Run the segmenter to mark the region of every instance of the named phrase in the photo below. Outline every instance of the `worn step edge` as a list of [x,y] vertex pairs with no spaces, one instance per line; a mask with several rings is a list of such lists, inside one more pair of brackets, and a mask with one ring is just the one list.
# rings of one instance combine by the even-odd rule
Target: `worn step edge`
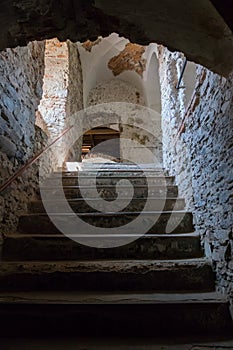
[[[122,217],[129,215],[135,216],[142,215],[146,216],[161,215],[169,215],[174,214],[180,216],[184,215],[184,214],[192,216],[192,212],[190,212],[183,210],[179,210],[181,211],[158,211],[134,212],[108,212],[104,213],[100,212],[86,213],[78,213],[78,216],[83,217],[87,217],[92,216],[96,217],[113,216],[124,216]],[[20,217],[47,217],[47,213],[32,213],[28,214],[25,214]],[[49,213],[50,215],[57,216],[69,216],[73,217],[73,213]]]
[[[182,233],[195,232],[192,213],[179,211],[177,212],[151,212],[142,214],[142,213],[133,212],[131,214],[123,212],[121,214],[117,213],[83,213],[79,214],[59,213],[54,213],[49,216],[45,213],[39,214],[34,213],[30,214],[22,215],[19,219],[18,231],[21,233],[31,233],[35,234],[39,233],[50,234],[59,233],[59,228],[55,226],[51,220],[56,220],[57,223],[64,225],[68,230],[71,224],[74,230],[80,230],[81,228],[77,219],[87,222],[82,229],[83,234],[91,233],[90,230],[90,226],[93,228],[98,227],[106,232],[106,235],[108,229],[114,228],[115,232],[117,230],[125,231],[123,233],[137,233],[147,229],[147,233],[158,234],[162,234],[166,233],[166,230],[170,217],[172,225],[169,233]],[[132,225],[125,230],[125,226],[132,221]],[[137,217],[137,225],[135,226],[133,221]],[[37,232],[39,227],[41,232]]]
[[[97,179],[98,181],[99,177],[98,176],[90,175],[88,176],[80,174],[72,175],[63,177],[55,174],[56,175],[52,175],[45,180],[68,179],[78,179],[80,178],[89,180],[90,179]],[[154,179],[162,179],[166,180],[167,179],[171,180],[175,180],[175,176],[166,176],[168,175],[163,176],[159,174],[160,175],[149,175],[146,177],[139,177],[136,175],[131,175],[133,176],[127,175],[126,178],[129,179],[147,179],[145,178]],[[105,175],[103,175],[99,178],[105,180],[107,180],[112,178],[115,179],[125,179],[125,176],[117,175],[113,175],[109,176]]]
[[[97,184],[96,186],[92,186],[88,185],[84,186],[83,185],[79,186],[77,185],[63,186],[61,187],[65,190],[87,189],[91,189],[90,190],[98,188],[99,189],[116,189],[116,185],[107,184],[109,185],[102,184],[104,185]],[[135,184],[133,186],[135,189],[140,188],[148,188],[157,189],[155,188],[164,189],[171,189],[169,188],[176,189],[177,187],[177,185],[164,185],[151,184],[150,186],[146,185]],[[53,190],[57,189],[57,186],[41,186],[41,189],[45,191],[46,190]],[[124,188],[124,189],[131,188],[133,187],[131,186],[133,185],[120,185],[119,189]]]
[[[33,261],[1,262],[0,269],[0,278],[15,273],[20,275],[26,273],[32,274],[40,272],[40,274],[45,273],[52,274],[50,273],[65,272],[69,272],[74,273],[79,272],[83,273],[94,272],[106,272],[110,274],[112,273],[113,269],[117,269],[117,272],[122,273],[131,272],[136,275],[140,274],[144,274],[151,271],[161,272],[168,271],[175,271],[179,272],[181,268],[187,270],[191,268],[198,269],[206,267],[212,272],[212,265],[210,260],[206,258],[197,258],[193,259],[163,260],[110,260],[112,259],[95,261],[90,260],[84,261],[80,261],[76,260],[72,261]],[[137,270],[139,266],[141,270]]]
[[95,174],[105,174],[103,173],[110,174],[132,174],[132,176],[134,176],[133,174],[147,174],[147,176],[150,174],[155,175],[153,176],[160,175],[169,176],[167,173],[162,170],[146,169],[142,170],[132,169],[86,169],[81,171],[67,172],[63,172],[61,173],[57,172],[53,173],[55,176],[62,177],[76,176],[82,174],[80,175]]
[[51,183],[55,183],[58,184],[63,183],[63,185],[67,186],[67,183],[74,183],[70,185],[77,185],[80,181],[84,186],[85,184],[89,185],[89,183],[94,184],[100,185],[102,184],[108,186],[109,183],[116,184],[122,180],[126,180],[130,182],[135,186],[141,184],[139,183],[145,184],[156,185],[154,184],[175,185],[175,177],[149,176],[146,177],[142,176],[125,176],[113,176],[115,175],[109,176],[87,176],[79,175],[81,176],[76,176],[64,177],[60,178],[55,176],[47,178],[44,182],[44,185],[47,186]]
[[[99,208],[103,211],[107,210],[108,205],[108,201],[103,202],[103,200],[96,198],[90,198],[86,199],[80,198],[75,199],[71,199],[67,201],[61,200],[46,200],[44,201],[40,200],[36,200],[29,202],[28,207],[28,213],[45,213],[45,208],[43,203],[45,202],[45,205],[53,205],[54,208],[56,208],[56,212],[62,210],[64,204],[68,203],[72,210],[77,213],[84,212],[99,211],[92,208],[97,206],[99,202]],[[148,203],[146,198],[133,198],[127,206],[123,210],[124,212],[129,211],[134,211],[134,205],[137,212],[141,205],[143,211],[145,203],[153,209],[156,210],[157,205],[157,209],[161,209],[161,203],[163,206],[165,211],[173,211],[175,207],[177,211],[185,209],[185,200],[181,198],[165,198],[167,199],[159,198],[150,198]],[[112,199],[108,198],[109,201],[113,201],[116,199],[112,198]],[[127,200],[126,198],[122,198],[122,201]]]
[[[149,239],[152,238],[161,238],[159,239],[166,238],[176,238],[189,237],[200,238],[200,234],[197,232],[189,232],[191,233],[170,234],[148,234],[141,236],[143,235],[135,234],[130,235],[116,234],[108,234],[98,235],[90,234],[89,237],[92,238],[102,238],[111,237],[115,238],[119,237],[120,238],[130,236],[130,237],[141,238]],[[27,233],[29,234],[17,233],[11,233],[9,234],[5,234],[3,239],[12,238],[34,238],[38,239],[42,238],[46,239],[50,239],[61,238],[68,239],[68,237],[63,234],[33,234]],[[88,235],[77,234],[76,235],[72,235],[72,237],[85,237]]]
[[35,291],[33,292],[16,292],[14,293],[10,292],[4,293],[0,292],[0,304],[6,304],[4,303],[15,304],[15,303],[22,304],[51,304],[55,303],[64,304],[152,304],[182,304],[209,303],[213,304],[222,303],[228,303],[229,301],[227,297],[217,292],[207,292],[203,293],[199,292],[195,293],[163,293],[147,292],[143,293],[131,292],[121,292],[117,293],[113,292],[80,292],[64,291],[60,292],[40,291],[42,292]]
[[210,262],[205,259],[188,259],[184,260],[168,260],[164,261],[144,260],[114,260],[82,261],[38,261],[2,262],[0,270],[0,291],[9,291],[58,290],[101,291],[160,291],[173,292],[200,291],[204,292],[209,291],[214,291],[215,287],[214,278],[214,274]]
[[[33,260],[41,261],[44,260],[72,260],[76,259],[81,260],[101,260],[110,258],[113,259],[124,259],[128,260],[137,259],[152,259],[156,260],[200,258],[204,256],[204,252],[201,246],[200,237],[197,233],[192,234],[170,235],[143,235],[145,236],[134,235],[126,237],[122,235],[118,235],[114,237],[114,235],[98,236],[90,235],[90,237],[82,235],[73,235],[69,237],[62,235],[25,235],[17,234],[4,237],[2,249],[2,261]],[[122,238],[126,239],[130,238],[130,243],[125,243],[121,241]],[[104,248],[107,240],[108,249]],[[115,245],[119,240],[119,246]],[[112,248],[110,242],[114,243]]]
[[[178,186],[159,186],[151,188],[145,187],[132,188],[132,186],[121,188],[118,191],[116,187],[108,188],[104,185],[103,188],[94,187],[76,188],[69,187],[43,188],[40,189],[43,191],[43,196],[44,200],[48,200],[52,198],[64,198],[64,196],[68,199],[82,198],[83,196],[89,198],[111,198],[116,196],[119,191],[123,196],[131,200],[134,198],[163,198],[165,197],[176,198],[178,197]],[[99,194],[96,194],[96,190],[100,192]],[[42,196],[39,194],[38,199]]]

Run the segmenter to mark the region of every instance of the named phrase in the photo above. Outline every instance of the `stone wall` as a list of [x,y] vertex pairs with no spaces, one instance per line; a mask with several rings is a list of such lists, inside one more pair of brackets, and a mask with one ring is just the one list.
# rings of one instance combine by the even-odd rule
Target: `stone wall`
[[185,98],[186,94],[184,89],[175,89],[178,81],[180,70],[184,60],[183,54],[176,52],[172,53],[167,49],[161,46],[159,48],[159,61],[160,67],[159,71],[160,75],[161,91],[162,116],[163,160],[164,168],[168,170],[170,175],[176,175],[176,182],[179,187],[180,196],[186,198],[186,205],[188,209],[193,209],[192,177],[191,162],[189,148],[186,142],[186,134],[177,139],[178,131],[185,113]]
[[[197,72],[197,82],[192,100],[185,115],[183,106],[184,100],[181,92],[173,90],[177,79],[175,56],[166,50],[162,50],[160,60],[162,92],[164,138],[165,164],[171,174],[176,175],[177,182],[180,186],[182,194],[188,201],[189,205],[193,208],[196,230],[200,232],[207,256],[211,258],[217,274],[217,285],[219,289],[227,293],[233,297],[233,284],[232,280],[233,272],[233,216],[232,212],[233,206],[233,145],[232,141],[233,119],[233,74],[226,79],[198,65]],[[183,116],[186,119],[181,129]],[[172,93],[169,100],[167,93]]]
[[[13,49],[8,49],[0,53],[0,93],[1,97],[0,104],[0,156],[1,164],[0,173],[1,185],[22,166],[29,159],[43,147],[46,141],[46,136],[39,128],[35,128],[35,115],[42,93],[42,82],[44,71],[44,42],[34,42],[25,47]],[[35,196],[38,190],[37,186],[38,182],[38,163],[30,167],[30,169],[15,181],[4,192],[0,193],[0,223],[1,235],[5,232],[11,232],[16,229],[18,217],[22,211],[26,211],[26,207],[29,200]]]
[[192,170],[192,183],[194,199],[196,226],[203,238],[206,248],[206,252],[212,259],[217,272],[217,282],[219,287],[224,290],[233,295],[233,284],[232,280],[233,272],[233,180],[233,102],[233,75],[226,79],[203,68],[199,67],[198,72],[198,79],[200,83],[196,89],[196,93],[200,102],[191,106],[190,116],[187,119],[185,133],[189,147]]

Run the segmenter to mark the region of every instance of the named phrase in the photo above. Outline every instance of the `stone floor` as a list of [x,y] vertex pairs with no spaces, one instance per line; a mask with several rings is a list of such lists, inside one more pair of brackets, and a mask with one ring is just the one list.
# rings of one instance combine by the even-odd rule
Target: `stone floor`
[[189,339],[168,339],[166,340],[140,339],[78,339],[74,338],[70,339],[36,339],[16,338],[12,339],[8,338],[1,338],[0,343],[1,349],[6,350],[46,350],[233,350],[233,340],[221,341],[212,341],[205,342],[196,340],[191,343]]

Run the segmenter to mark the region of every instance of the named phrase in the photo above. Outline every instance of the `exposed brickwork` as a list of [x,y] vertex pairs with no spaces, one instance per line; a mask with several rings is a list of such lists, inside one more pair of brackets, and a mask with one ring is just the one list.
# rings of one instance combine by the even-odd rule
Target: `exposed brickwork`
[[[82,71],[77,46],[69,41],[65,42],[61,42],[57,39],[46,40],[45,61],[45,72],[43,88],[43,96],[39,108],[39,110],[46,125],[46,128],[49,132],[49,136],[53,139],[57,137],[68,127],[74,124],[81,122],[75,114],[83,108],[83,90]],[[60,167],[66,159],[80,161],[81,151],[81,139],[79,143],[74,146],[75,150],[67,150],[64,144],[59,143],[60,147],[56,149],[54,148],[55,158],[56,156]],[[80,124],[80,128],[82,128],[82,124]]]
[[145,49],[143,46],[131,43],[127,43],[129,44],[126,44],[125,48],[119,55],[114,57],[109,61],[108,65],[109,69],[111,69],[115,77],[119,75],[125,71],[130,70],[134,71],[141,76],[142,76],[146,66],[146,60],[142,58],[143,55],[145,51]]
[[102,38],[98,38],[97,40],[93,41],[88,40],[83,43],[82,45],[87,51],[91,52],[93,47],[93,46],[97,45],[101,42]]
[[56,39],[46,40],[45,57],[45,71],[43,89],[43,94],[41,102],[39,107],[39,111],[41,114],[46,124],[49,131],[51,137],[53,138],[59,135],[65,127],[66,113],[67,92],[68,84],[68,73],[69,69],[68,54],[68,48],[65,42],[61,43]]

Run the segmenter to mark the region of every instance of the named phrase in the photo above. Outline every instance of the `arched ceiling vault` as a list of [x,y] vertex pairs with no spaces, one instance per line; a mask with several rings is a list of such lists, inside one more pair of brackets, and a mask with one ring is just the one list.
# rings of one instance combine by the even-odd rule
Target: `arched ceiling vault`
[[[220,11],[224,17],[227,12],[223,5],[228,0],[213,0],[215,8],[210,0],[149,0],[143,1],[137,0],[34,0],[0,0],[1,9],[0,16],[1,29],[0,36],[0,51],[5,48],[25,45],[29,41],[57,37],[61,40],[82,41],[89,39],[94,40],[100,35],[106,36],[115,31],[133,42],[146,45],[152,42],[165,45],[171,50],[175,50],[183,52],[189,60],[203,65],[215,72],[227,76],[233,69],[233,36],[231,31],[216,9],[221,2]],[[228,16],[227,21],[230,26],[232,23]]]

